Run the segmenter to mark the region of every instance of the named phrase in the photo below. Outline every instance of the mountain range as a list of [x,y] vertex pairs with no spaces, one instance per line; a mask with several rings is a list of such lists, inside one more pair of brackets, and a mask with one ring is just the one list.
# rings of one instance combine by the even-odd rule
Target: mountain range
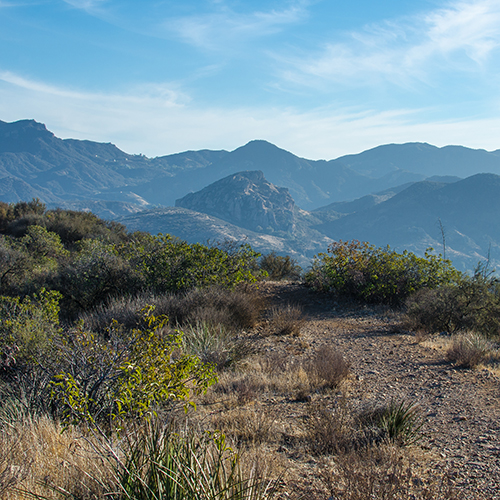
[[92,211],[105,218],[122,220],[130,229],[169,232],[189,241],[221,240],[227,238],[248,242],[262,252],[273,251],[294,255],[304,266],[315,253],[325,251],[331,240],[360,239],[382,246],[389,244],[397,250],[409,249],[421,255],[430,245],[450,257],[459,268],[470,269],[489,254],[492,264],[500,263],[500,236],[498,219],[500,199],[500,151],[475,150],[459,146],[436,147],[425,143],[391,144],[331,160],[310,160],[298,157],[263,140],[252,141],[233,151],[189,151],[155,158],[125,153],[112,144],[58,138],[42,124],[30,119],[11,123],[0,122],[0,200],[8,202],[38,198],[50,206]]

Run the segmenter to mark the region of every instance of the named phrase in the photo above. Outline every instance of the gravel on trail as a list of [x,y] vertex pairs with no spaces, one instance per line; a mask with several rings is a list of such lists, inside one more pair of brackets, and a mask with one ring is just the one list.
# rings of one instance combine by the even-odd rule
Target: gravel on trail
[[414,332],[403,331],[397,314],[384,307],[348,307],[337,303],[330,297],[315,292],[298,283],[265,283],[259,288],[275,304],[299,304],[308,320],[299,337],[311,345],[328,342],[336,346],[350,363],[354,381],[350,389],[349,399],[381,401],[404,400],[418,403],[425,418],[424,436],[418,445],[432,457],[431,461],[436,472],[446,472],[452,475],[456,486],[468,499],[500,499],[500,378],[486,369],[460,369],[445,360],[443,349],[428,342],[418,342]]

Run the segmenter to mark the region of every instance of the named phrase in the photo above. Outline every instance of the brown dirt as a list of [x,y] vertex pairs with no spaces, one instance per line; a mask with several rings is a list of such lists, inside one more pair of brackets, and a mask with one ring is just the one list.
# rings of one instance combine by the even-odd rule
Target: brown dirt
[[316,480],[321,466],[321,460],[287,443],[287,436],[293,435],[296,423],[306,418],[312,404],[319,401],[332,406],[343,397],[351,407],[370,404],[377,405],[394,400],[418,403],[424,416],[423,439],[408,450],[432,476],[448,475],[463,498],[500,499],[500,380],[487,370],[465,370],[456,368],[445,360],[443,350],[417,341],[414,333],[403,330],[400,314],[383,307],[351,307],[337,303],[330,297],[316,293],[297,283],[268,283],[259,284],[260,290],[273,305],[296,304],[301,306],[307,319],[299,337],[262,335],[262,331],[252,332],[252,338],[261,353],[283,352],[290,356],[307,356],[321,345],[328,344],[339,350],[351,365],[351,376],[341,392],[312,394],[308,401],[298,402],[287,396],[269,395],[253,400],[255,411],[272,413],[281,425],[281,438],[273,444],[263,444],[279,455],[289,474],[283,479],[287,492],[282,498],[291,498],[293,489],[300,490],[304,498],[328,498]]

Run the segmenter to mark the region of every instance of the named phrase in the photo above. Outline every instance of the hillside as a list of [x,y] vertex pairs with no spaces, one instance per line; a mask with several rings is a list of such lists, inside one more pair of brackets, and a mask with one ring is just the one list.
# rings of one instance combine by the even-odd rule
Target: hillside
[[267,181],[261,171],[247,171],[231,175],[208,186],[196,193],[191,193],[180,199],[176,200],[176,206],[204,213],[215,216],[244,228],[253,230],[271,232],[276,231],[293,232],[295,225],[295,214],[297,208],[287,189],[278,187]]
[[300,234],[296,236],[289,234],[268,234],[239,227],[224,220],[202,213],[178,207],[164,207],[145,211],[121,217],[117,219],[131,231],[146,231],[152,234],[165,233],[172,234],[191,243],[199,242],[216,241],[222,242],[226,240],[249,244],[256,250],[263,253],[274,252],[284,255],[289,255],[295,259],[305,268],[310,264],[310,259],[317,253],[324,250],[330,243],[331,239],[314,230],[303,228],[309,238],[305,238]]
[[478,261],[486,258],[489,252],[494,267],[500,260],[500,249],[498,236],[500,229],[498,217],[500,210],[500,176],[492,174],[478,174],[451,184],[424,182],[414,184],[385,201],[318,226],[315,228],[334,239],[357,239],[367,241],[380,246],[390,245],[398,250],[407,249],[422,254],[426,247],[433,247],[439,251],[443,252],[443,243],[440,223],[444,229],[446,253],[460,269],[472,269]]

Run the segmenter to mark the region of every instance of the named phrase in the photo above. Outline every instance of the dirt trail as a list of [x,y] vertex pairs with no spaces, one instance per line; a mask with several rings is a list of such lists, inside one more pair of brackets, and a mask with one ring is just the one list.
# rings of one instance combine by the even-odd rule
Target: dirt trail
[[469,370],[457,369],[446,361],[442,350],[418,343],[411,332],[402,332],[394,314],[384,308],[361,308],[354,310],[343,309],[330,298],[315,293],[298,284],[269,284],[262,286],[262,290],[275,304],[286,303],[299,304],[309,319],[299,338],[310,347],[324,343],[330,343],[338,348],[349,361],[354,375],[349,396],[351,400],[383,402],[391,399],[412,401],[419,404],[425,416],[424,438],[419,445],[433,458],[432,463],[436,471],[451,471],[457,486],[469,498],[481,498],[500,499],[500,379],[485,370]]

